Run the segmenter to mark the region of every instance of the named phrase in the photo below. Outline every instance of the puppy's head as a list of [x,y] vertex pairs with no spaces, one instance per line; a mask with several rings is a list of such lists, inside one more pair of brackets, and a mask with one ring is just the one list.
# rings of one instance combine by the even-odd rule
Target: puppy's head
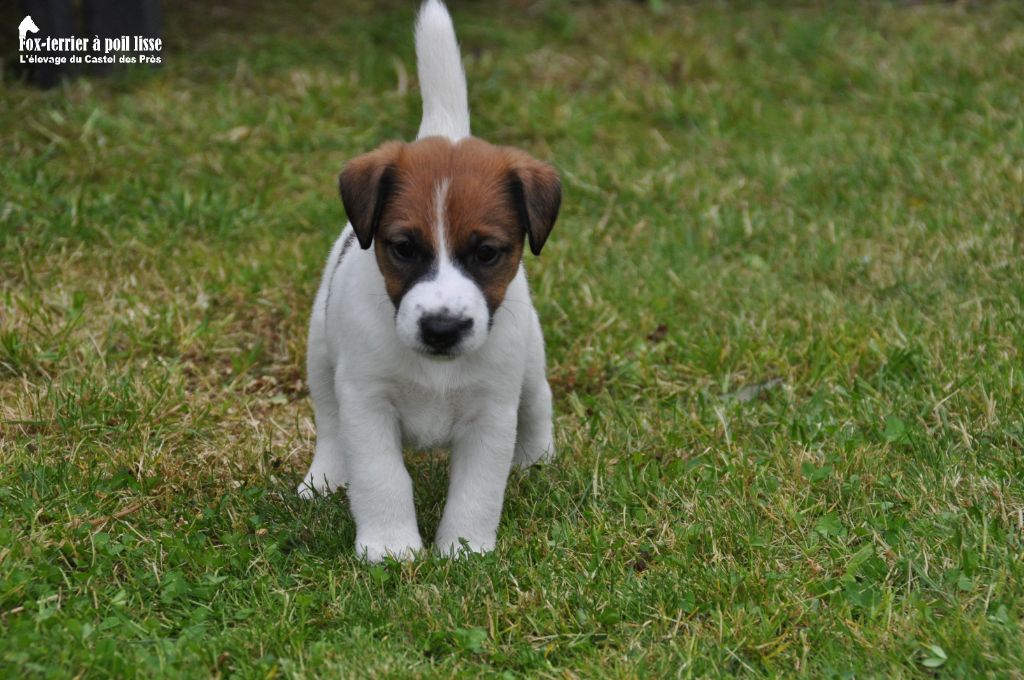
[[396,333],[402,342],[421,353],[441,357],[452,357],[479,349],[487,339],[493,317],[518,269],[525,239],[535,255],[540,253],[557,217],[562,194],[556,170],[521,151],[505,147],[496,147],[473,137],[454,142],[434,136],[411,143],[391,142],[348,163],[340,175],[340,195],[361,247],[366,250],[372,246],[390,298],[395,307]]

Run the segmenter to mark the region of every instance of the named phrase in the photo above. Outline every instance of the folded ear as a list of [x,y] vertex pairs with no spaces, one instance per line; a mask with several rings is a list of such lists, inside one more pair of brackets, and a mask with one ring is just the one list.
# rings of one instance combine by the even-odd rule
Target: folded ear
[[534,255],[539,255],[557,219],[561,201],[561,184],[557,171],[548,164],[537,160],[522,151],[512,149],[510,153],[510,162],[509,187],[518,215],[527,235],[531,250]]
[[404,144],[398,141],[385,143],[377,149],[353,159],[346,164],[339,177],[339,186],[341,198],[349,220],[352,224],[361,248],[368,249],[372,243],[380,219],[387,201],[394,188],[397,161]]

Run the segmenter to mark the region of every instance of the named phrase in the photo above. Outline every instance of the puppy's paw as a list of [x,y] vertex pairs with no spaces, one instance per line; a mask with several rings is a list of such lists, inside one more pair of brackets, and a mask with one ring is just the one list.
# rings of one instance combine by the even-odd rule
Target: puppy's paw
[[451,537],[447,538],[439,536],[435,543],[434,549],[436,553],[442,557],[453,558],[459,558],[468,556],[474,554],[485,554],[494,550],[496,542],[494,539],[476,540],[472,540],[459,537]]
[[331,479],[324,475],[315,476],[311,471],[298,486],[297,491],[298,496],[304,500],[309,500],[328,495],[344,487],[345,483],[345,479]]
[[415,559],[416,555],[423,547],[422,540],[417,532],[404,536],[380,537],[357,537],[355,548],[356,554],[370,563],[378,563],[387,558],[391,558],[401,561],[411,561]]
[[554,460],[556,456],[556,450],[553,441],[548,440],[546,443],[533,445],[519,446],[517,444],[512,464],[515,469],[524,469],[532,466],[548,463]]

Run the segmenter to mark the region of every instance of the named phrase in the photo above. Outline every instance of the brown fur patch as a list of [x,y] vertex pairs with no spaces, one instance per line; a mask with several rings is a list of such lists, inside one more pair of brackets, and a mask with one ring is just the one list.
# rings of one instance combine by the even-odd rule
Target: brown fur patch
[[[556,170],[516,149],[495,146],[474,137],[454,143],[438,136],[406,144],[391,142],[370,153],[353,160],[343,171],[340,182],[343,200],[364,249],[373,241],[378,265],[384,277],[388,294],[397,307],[406,291],[435,269],[438,246],[436,232],[438,187],[448,181],[444,219],[446,226],[445,241],[450,258],[478,283],[492,312],[502,303],[506,289],[516,273],[522,255],[524,236],[529,236],[532,251],[538,254],[557,216],[561,190]],[[410,242],[417,253],[416,258],[401,258],[393,251],[396,243]],[[478,258],[481,247],[497,249],[499,256],[492,264]]]

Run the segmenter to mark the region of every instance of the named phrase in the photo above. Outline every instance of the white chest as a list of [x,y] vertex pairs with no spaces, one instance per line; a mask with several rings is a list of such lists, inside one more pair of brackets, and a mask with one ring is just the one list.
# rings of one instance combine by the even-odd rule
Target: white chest
[[426,448],[446,446],[450,444],[462,411],[463,395],[457,392],[447,392],[428,390],[407,385],[407,388],[395,395],[394,403],[398,413],[403,442],[407,446]]

